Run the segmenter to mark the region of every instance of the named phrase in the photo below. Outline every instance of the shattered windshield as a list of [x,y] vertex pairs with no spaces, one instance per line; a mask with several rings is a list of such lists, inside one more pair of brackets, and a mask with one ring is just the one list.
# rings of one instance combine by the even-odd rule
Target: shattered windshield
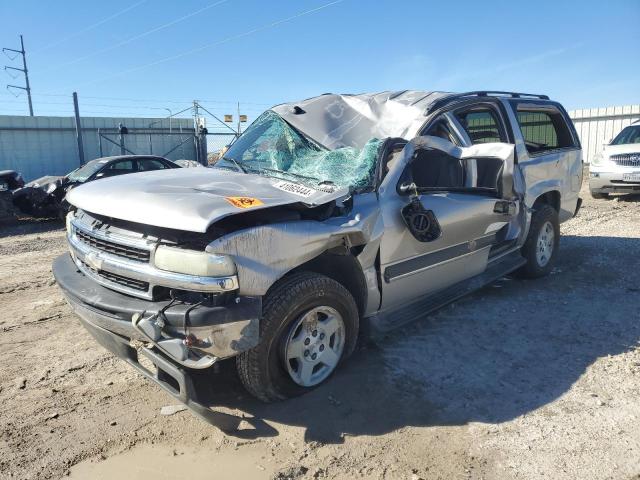
[[86,164],[70,173],[67,177],[68,181],[82,183],[84,182],[101,168],[105,165],[98,160],[94,160],[87,163]]
[[286,179],[312,185],[329,184],[339,187],[363,188],[371,185],[375,167],[380,140],[372,139],[361,149],[350,147],[329,150],[317,145],[302,135],[272,111],[267,111],[258,118],[229,149],[215,166],[219,168],[231,168],[248,173],[253,173]]

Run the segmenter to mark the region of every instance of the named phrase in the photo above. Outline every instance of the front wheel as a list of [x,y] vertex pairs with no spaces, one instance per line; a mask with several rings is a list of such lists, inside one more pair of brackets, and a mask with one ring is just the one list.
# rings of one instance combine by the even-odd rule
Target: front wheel
[[543,205],[534,210],[527,239],[522,249],[522,254],[528,262],[518,271],[522,276],[528,278],[537,278],[547,275],[553,268],[557,254],[559,245],[560,232],[558,214],[554,208],[548,205]]
[[609,197],[609,193],[607,192],[602,192],[598,191],[590,190],[590,195],[591,193],[592,198],[597,199],[608,199]]
[[260,327],[261,342],[254,348],[239,355],[236,360],[239,376],[247,391],[262,401],[269,402],[293,397],[311,390],[325,381],[342,361],[353,352],[358,334],[358,311],[352,295],[339,283],[325,276],[309,272],[299,272],[284,278],[275,284],[265,297]]

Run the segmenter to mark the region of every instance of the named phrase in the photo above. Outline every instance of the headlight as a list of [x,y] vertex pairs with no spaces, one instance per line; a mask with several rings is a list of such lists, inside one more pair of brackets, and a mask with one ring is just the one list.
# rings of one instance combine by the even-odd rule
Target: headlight
[[602,152],[600,152],[595,155],[592,160],[592,164],[597,166],[603,163],[603,156]]
[[217,254],[177,248],[166,246],[159,246],[156,250],[154,260],[155,266],[161,270],[198,276],[216,277],[223,276],[230,276],[236,274],[236,267],[232,258],[226,255]]

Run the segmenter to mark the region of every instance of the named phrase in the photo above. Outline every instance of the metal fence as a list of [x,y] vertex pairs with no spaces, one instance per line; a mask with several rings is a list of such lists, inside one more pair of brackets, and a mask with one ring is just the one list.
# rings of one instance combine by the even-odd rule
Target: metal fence
[[[206,152],[206,139],[204,146],[197,135],[193,125],[193,120],[189,118],[148,118],[82,117],[80,121],[85,162],[103,156],[126,154],[150,154],[159,155],[174,160],[180,159],[203,160],[201,152]],[[0,170],[9,169],[21,171],[26,180],[32,180],[45,175],[63,175],[78,167],[80,163],[74,117],[50,117],[0,116]],[[119,129],[119,124],[127,128],[125,130]]]
[[581,141],[583,151],[583,155],[585,162],[590,163],[594,156],[602,150],[604,144],[609,143],[623,128],[640,119],[640,105],[627,105],[622,106],[574,110],[569,112]]

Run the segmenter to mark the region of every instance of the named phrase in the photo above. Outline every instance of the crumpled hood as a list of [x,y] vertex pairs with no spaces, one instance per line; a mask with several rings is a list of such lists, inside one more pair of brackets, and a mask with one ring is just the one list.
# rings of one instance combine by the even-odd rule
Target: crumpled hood
[[68,193],[66,198],[69,203],[88,212],[133,222],[167,228],[197,232],[206,232],[207,228],[215,222],[229,215],[276,206],[302,202],[308,206],[320,205],[348,194],[348,189],[335,189],[330,186],[322,186],[322,191],[293,181],[242,173],[216,168],[197,168],[193,169],[171,169],[125,175],[93,181],[75,188]]
[[25,186],[30,187],[38,188],[39,187],[44,187],[51,183],[59,181],[63,181],[65,177],[63,176],[45,176],[27,183]]

